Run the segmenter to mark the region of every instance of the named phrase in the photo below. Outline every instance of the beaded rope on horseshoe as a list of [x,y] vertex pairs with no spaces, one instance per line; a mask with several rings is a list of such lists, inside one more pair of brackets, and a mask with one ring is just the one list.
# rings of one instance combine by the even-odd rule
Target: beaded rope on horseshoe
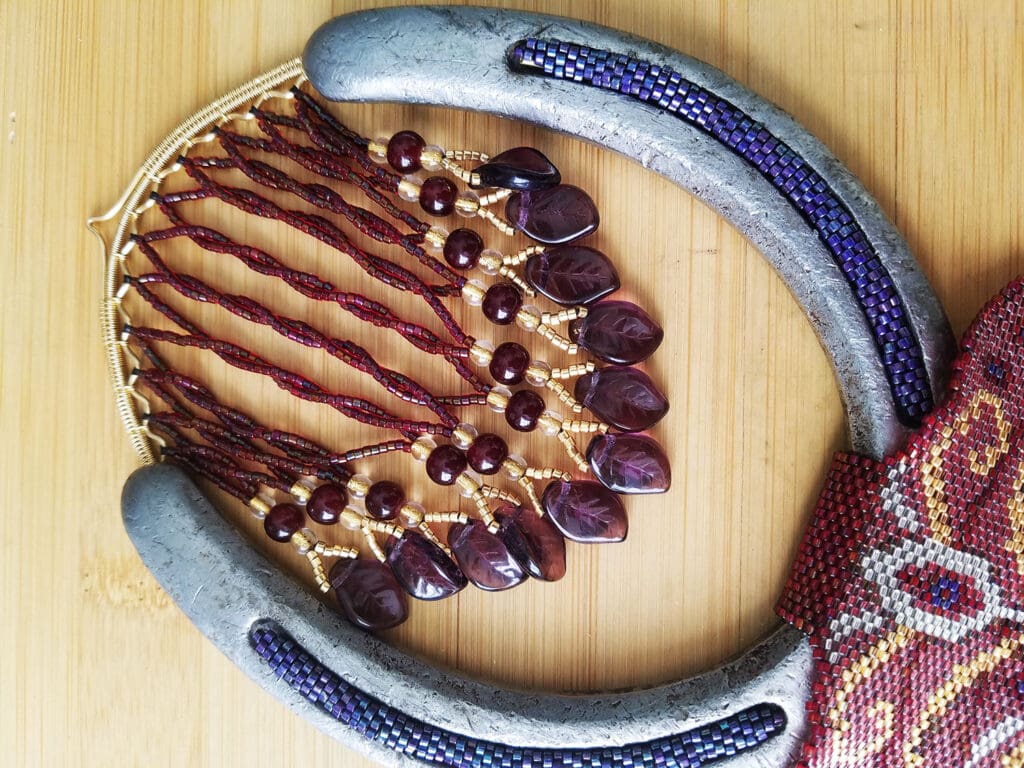
[[[556,167],[536,149],[521,147],[491,157],[476,151],[444,151],[409,131],[370,141],[346,128],[305,89],[300,76],[289,89],[258,94],[182,136],[180,151],[152,173],[144,199],[127,211],[129,226],[109,273],[114,290],[104,311],[115,378],[125,369],[119,393],[142,403],[137,425],[133,406],[121,405],[131,430],[157,445],[161,457],[170,458],[247,504],[273,541],[290,542],[307,559],[321,591],[333,590],[346,617],[362,629],[391,628],[407,618],[407,594],[426,601],[446,598],[472,583],[484,590],[509,589],[529,577],[557,581],[565,572],[565,538],[584,543],[622,541],[628,525],[620,494],[663,493],[671,483],[668,461],[657,442],[643,433],[666,413],[669,404],[648,375],[634,366],[657,350],[663,331],[644,310],[628,301],[605,299],[620,287],[617,271],[602,252],[576,242],[598,228],[597,208],[585,191],[563,183]],[[196,247],[209,268],[238,266],[280,282],[305,299],[335,305],[360,321],[444,362],[468,390],[438,395],[409,373],[387,368],[360,344],[222,286],[193,267],[168,247],[184,242]],[[338,451],[235,407],[199,374],[172,363],[175,348],[211,353],[232,368],[267,378],[297,399],[318,403],[385,434],[379,442]],[[427,412],[413,418],[368,398],[336,391],[208,329],[200,305],[209,304],[309,348],[319,349],[372,379],[394,399]],[[380,299],[348,291],[250,239],[230,236],[210,222],[209,205],[219,203],[248,217],[279,222],[320,242],[390,291]],[[473,513],[425,510],[399,482],[358,472],[377,456],[410,453],[436,485],[452,486],[471,502]],[[495,328],[516,326],[566,355],[595,357],[556,368],[513,339],[496,345],[466,334],[444,301],[459,297],[482,312]],[[510,451],[506,437],[472,426],[474,408],[500,412],[513,433],[534,433],[558,440],[572,467],[536,466]],[[437,218],[457,214],[487,222],[506,236],[522,233],[539,243],[507,256],[486,247],[478,232],[461,226],[452,232],[417,218],[402,200]],[[421,299],[444,330],[439,333],[388,306],[397,291]],[[306,522],[353,530],[354,545],[328,544]],[[490,285],[462,274],[473,267],[500,279]],[[550,410],[537,390],[548,390],[569,416]],[[549,300],[562,308],[544,312],[528,300]],[[461,192],[449,175],[468,184]],[[501,202],[507,219],[492,210]],[[502,473],[512,487],[497,485]]]

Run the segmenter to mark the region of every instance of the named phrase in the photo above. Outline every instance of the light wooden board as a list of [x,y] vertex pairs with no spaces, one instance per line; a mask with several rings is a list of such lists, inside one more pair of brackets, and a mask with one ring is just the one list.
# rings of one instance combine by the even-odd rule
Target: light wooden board
[[[297,53],[319,22],[370,2],[0,2],[0,261],[4,288],[0,308],[0,500],[0,625],[5,633],[0,662],[0,763],[21,766],[364,764],[286,712],[226,662],[181,616],[139,562],[119,524],[119,487],[137,463],[112,407],[99,331],[101,257],[83,219],[110,206],[153,145],[184,116],[233,86]],[[787,291],[750,246],[701,204],[628,162],[567,139],[496,120],[419,109],[375,108],[342,112],[368,134],[412,126],[448,142],[495,149],[527,141],[543,146],[569,178],[585,180],[603,210],[601,246],[613,254],[628,285],[665,323],[667,342],[650,366],[673,398],[672,414],[656,430],[674,458],[675,486],[669,496],[630,501],[632,532],[623,546],[570,549],[570,573],[559,585],[532,585],[498,596],[471,591],[441,605],[415,605],[413,618],[391,640],[431,662],[518,687],[579,691],[657,683],[706,668],[744,648],[776,625],[771,608],[833,450],[844,445],[842,414],[825,357]],[[988,297],[1024,268],[1024,4],[1009,2],[749,2],[605,0],[593,3],[506,3],[598,21],[645,36],[708,61],[786,109],[827,144],[866,185],[905,235],[959,332]]]

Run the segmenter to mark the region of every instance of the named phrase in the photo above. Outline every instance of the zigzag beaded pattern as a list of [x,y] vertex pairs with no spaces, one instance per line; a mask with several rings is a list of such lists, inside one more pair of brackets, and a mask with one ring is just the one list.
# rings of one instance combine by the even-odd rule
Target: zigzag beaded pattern
[[318,661],[285,632],[271,622],[257,622],[250,631],[250,642],[255,652],[265,661],[276,676],[314,705],[363,736],[387,748],[424,762],[441,766],[502,766],[508,768],[598,768],[603,766],[629,768],[696,768],[759,746],[783,731],[786,724],[785,713],[776,705],[764,702],[723,719],[687,732],[647,742],[617,747],[596,747],[592,749],[549,749],[523,748],[467,737],[428,724],[391,707],[346,682]]
[[724,98],[689,81],[670,68],[609,51],[559,41],[530,38],[516,43],[509,54],[509,66],[517,71],[542,72],[551,77],[623,93],[661,109],[713,137],[760,172],[786,198],[817,233],[842,272],[864,314],[878,346],[900,420],[914,426],[933,406],[930,384],[921,349],[907,320],[906,308],[880,258],[857,221],[825,180],[794,150],[759,123]]
[[901,452],[880,462],[847,454],[837,454],[778,608],[782,617],[808,634],[817,661],[801,768],[1020,768],[1024,763],[1024,283],[1018,280],[987,305],[965,335],[954,369],[949,399],[932,413]]

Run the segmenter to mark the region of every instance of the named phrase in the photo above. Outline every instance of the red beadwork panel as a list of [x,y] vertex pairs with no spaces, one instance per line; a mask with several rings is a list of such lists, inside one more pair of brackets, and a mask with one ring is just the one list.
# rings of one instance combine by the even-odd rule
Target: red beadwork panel
[[807,768],[868,767],[1001,768],[1024,765],[1024,609],[1024,434],[1022,430],[1024,366],[1024,283],[1015,281],[983,310],[964,337],[947,402],[930,416],[902,452],[881,462],[845,454],[837,454],[778,609],[783,618],[810,635],[817,662],[812,697],[808,705],[811,725],[801,764]]

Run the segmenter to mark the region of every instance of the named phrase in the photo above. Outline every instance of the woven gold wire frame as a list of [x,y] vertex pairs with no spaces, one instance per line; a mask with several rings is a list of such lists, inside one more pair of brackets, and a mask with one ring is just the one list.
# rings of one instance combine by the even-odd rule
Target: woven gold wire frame
[[[118,411],[134,448],[146,465],[157,462],[156,444],[162,442],[159,437],[151,433],[140,418],[148,412],[148,402],[132,387],[132,371],[139,362],[121,337],[122,328],[130,320],[121,305],[126,288],[124,262],[133,245],[125,239],[135,232],[136,219],[149,207],[148,196],[166,177],[180,168],[176,160],[193,146],[213,139],[212,128],[236,119],[251,119],[251,114],[235,112],[244,105],[258,106],[270,98],[292,98],[291,92],[273,90],[285,84],[301,85],[305,80],[300,59],[295,58],[251,80],[197,111],[183,121],[159,143],[135,174],[124,193],[109,211],[99,216],[87,219],[87,226],[100,241],[104,260],[104,278],[101,317],[104,344]],[[116,218],[117,225],[108,244],[98,225]]]

